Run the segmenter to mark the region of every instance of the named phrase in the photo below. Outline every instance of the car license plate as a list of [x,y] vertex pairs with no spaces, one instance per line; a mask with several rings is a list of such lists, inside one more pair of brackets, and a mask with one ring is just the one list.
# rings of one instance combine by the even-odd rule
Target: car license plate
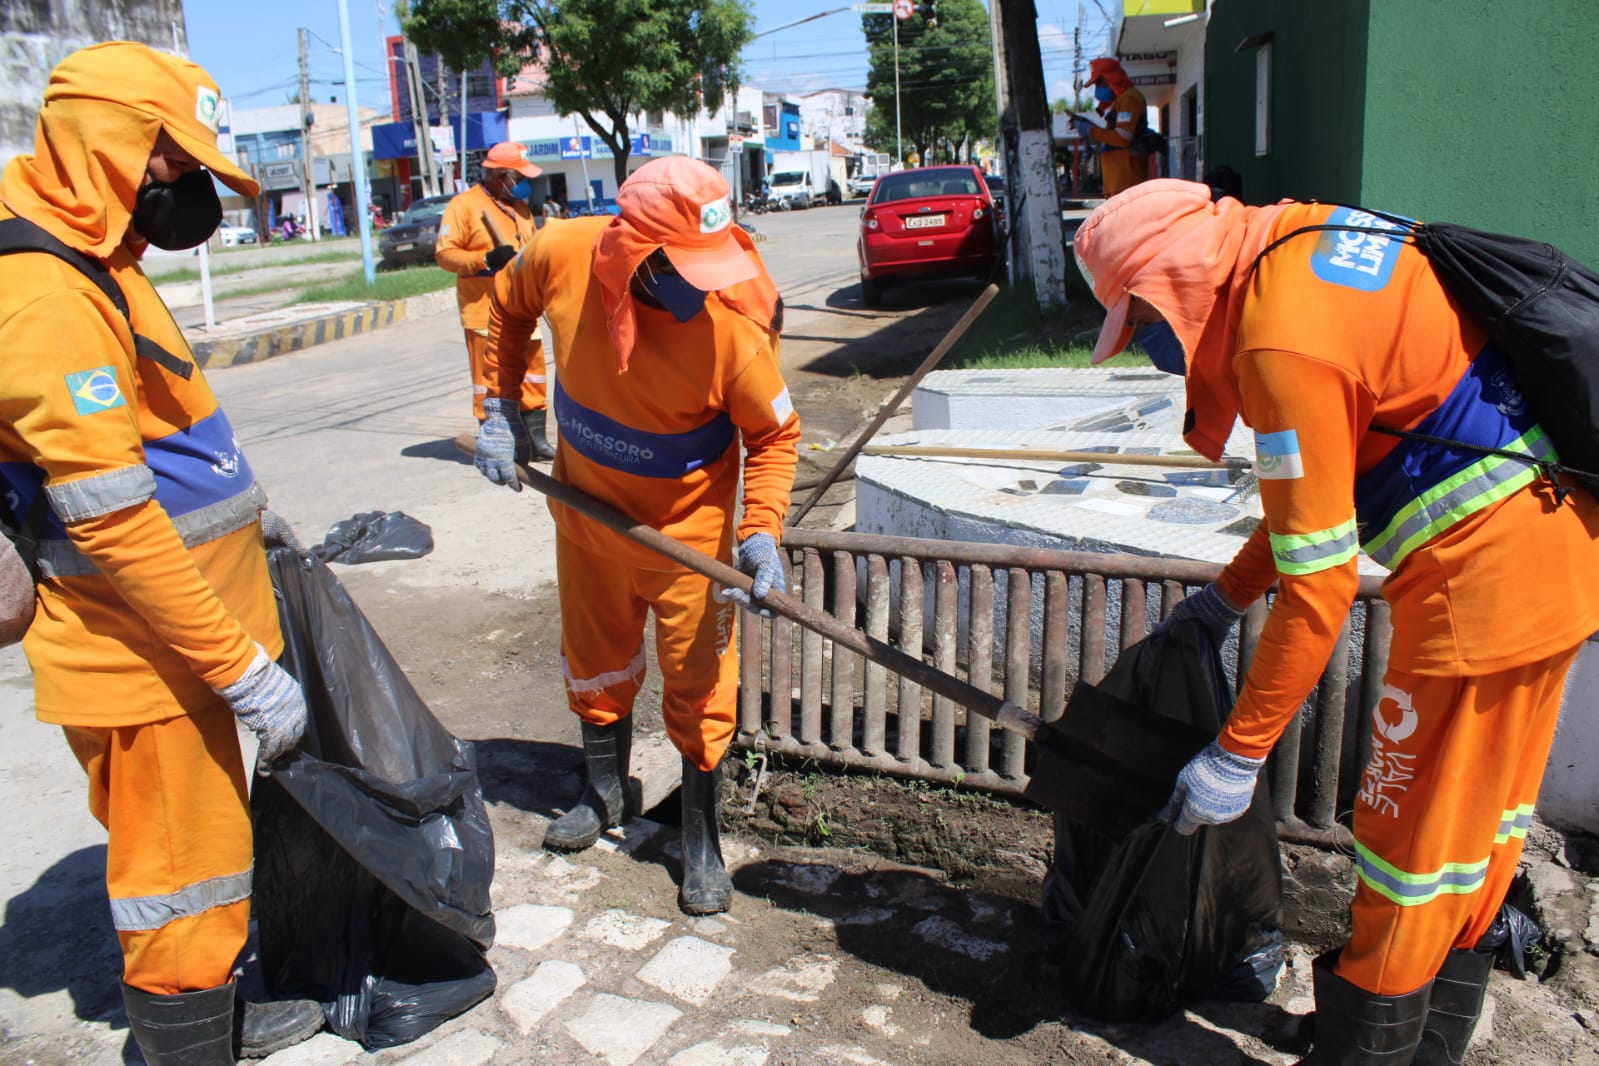
[[917,229],[938,227],[945,224],[945,214],[936,215],[928,215],[916,216],[906,219],[905,225],[907,229]]
[[394,244],[392,250],[396,252],[400,252],[412,250],[417,246],[413,243]]

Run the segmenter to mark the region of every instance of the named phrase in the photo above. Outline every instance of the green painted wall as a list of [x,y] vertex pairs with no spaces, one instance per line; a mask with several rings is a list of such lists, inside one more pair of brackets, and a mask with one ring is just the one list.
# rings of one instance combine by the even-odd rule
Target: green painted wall
[[1418,217],[1447,220],[1547,240],[1592,266],[1599,267],[1599,108],[1593,99],[1595,71],[1599,69],[1599,2],[1587,0],[1371,0],[1366,69],[1367,88],[1361,201]]
[[[1599,106],[1593,99],[1593,76],[1599,68],[1599,0],[1215,0],[1207,30],[1205,128],[1207,165],[1229,164],[1243,175],[1247,201],[1266,204],[1282,197],[1357,202],[1426,219],[1442,219],[1551,241],[1582,261],[1599,269]],[[1234,50],[1242,39],[1268,32],[1273,33],[1273,146],[1268,157],[1254,156],[1254,52]]]
[[[1207,28],[1205,109],[1206,167],[1227,164],[1243,175],[1245,200],[1258,205],[1287,197],[1297,199],[1352,200],[1360,196],[1366,96],[1368,6],[1410,0],[1215,0]],[[1272,34],[1272,142],[1270,155],[1258,158],[1254,153],[1256,55],[1253,49],[1234,51],[1241,40],[1268,32]]]

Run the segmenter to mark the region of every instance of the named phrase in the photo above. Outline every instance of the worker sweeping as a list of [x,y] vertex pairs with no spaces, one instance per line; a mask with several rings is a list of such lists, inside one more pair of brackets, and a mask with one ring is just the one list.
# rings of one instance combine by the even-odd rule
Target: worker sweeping
[[[1564,683],[1579,646],[1599,625],[1599,503],[1582,491],[1561,502],[1535,466],[1514,458],[1389,434],[1392,429],[1543,458],[1554,451],[1497,348],[1452,302],[1424,255],[1398,239],[1400,222],[1351,208],[1291,203],[1251,209],[1198,183],[1157,179],[1098,207],[1074,238],[1077,259],[1108,315],[1093,356],[1102,362],[1136,338],[1159,368],[1186,375],[1188,443],[1214,459],[1239,414],[1254,431],[1264,520],[1216,582],[1183,602],[1176,613],[1202,619],[1219,635],[1275,582],[1278,592],[1232,715],[1218,738],[1180,773],[1169,810],[1179,831],[1232,821],[1248,808],[1259,769],[1328,662],[1357,590],[1357,549],[1393,571],[1383,586],[1394,635],[1353,821],[1358,879],[1348,944],[1315,960],[1316,1039],[1306,1064],[1460,1064],[1482,1005],[1493,954],[1479,948],[1513,879],[1556,726]],[[1335,227],[1291,236],[1301,226]]]
[[1103,194],[1109,198],[1147,179],[1149,174],[1148,156],[1133,149],[1134,136],[1140,124],[1146,121],[1146,99],[1133,83],[1117,59],[1102,56],[1091,61],[1087,86],[1095,93],[1096,105],[1105,121],[1103,127],[1082,118],[1073,119],[1079,136],[1100,145]]
[[[755,597],[786,586],[779,548],[801,433],[778,362],[781,300],[747,233],[733,224],[728,184],[698,160],[670,157],[651,161],[630,176],[617,193],[618,216],[575,219],[547,228],[497,280],[486,363],[488,394],[474,461],[489,480],[521,490],[513,464],[516,396],[527,365],[539,349],[533,332],[541,315],[548,321],[556,361],[554,405],[561,440],[551,474],[668,536],[753,576]],[[690,915],[726,911],[733,889],[719,850],[719,765],[734,731],[737,687],[734,601],[749,603],[742,591],[719,595],[709,579],[554,501],[564,670],[569,706],[580,718],[588,784],[579,803],[548,827],[546,848],[585,849],[622,818],[634,703],[645,675],[644,626],[647,611],[655,614],[657,659],[663,678],[662,713],[670,739],[682,756],[683,871],[678,905]],[[741,472],[743,509],[734,528]]]
[[[241,195],[256,196],[258,185],[217,149],[221,93],[201,67],[139,44],[113,41],[70,53],[51,73],[36,126],[34,152],[11,160],[0,177],[0,224],[9,253],[0,258],[0,489],[13,514],[37,542],[37,612],[23,639],[40,721],[60,726],[86,775],[89,808],[108,830],[105,879],[123,962],[123,1000],[130,1030],[150,1066],[234,1062],[235,965],[248,936],[253,860],[251,817],[236,720],[257,735],[261,771],[297,743],[308,713],[299,684],[273,661],[283,647],[263,544],[264,496],[179,328],[138,264],[146,246],[187,250],[205,241],[223,220],[213,176]],[[262,1055],[307,1037],[323,1024],[318,1003],[300,1001],[242,1008],[242,1054]]]
[[[488,391],[484,375],[484,353],[488,344],[489,309],[496,275],[534,236],[537,227],[527,199],[532,193],[532,180],[543,172],[527,158],[525,146],[516,142],[502,142],[490,147],[483,162],[480,181],[451,199],[440,224],[435,253],[436,265],[456,275],[457,302],[466,344],[472,387],[473,417],[480,423],[484,420],[483,403]],[[547,384],[543,359],[534,359],[527,368],[520,390],[518,415],[524,426],[525,459],[543,462],[553,458],[554,450],[546,436]]]

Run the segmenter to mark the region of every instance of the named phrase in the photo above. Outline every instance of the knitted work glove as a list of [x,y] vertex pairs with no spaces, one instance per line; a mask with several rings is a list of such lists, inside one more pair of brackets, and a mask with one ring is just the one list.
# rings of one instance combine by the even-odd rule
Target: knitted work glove
[[737,549],[735,563],[736,569],[754,578],[751,593],[735,588],[724,589],[724,599],[750,609],[758,609],[751,599],[759,600],[774,588],[780,592],[786,591],[786,581],[777,541],[771,534],[757,532],[745,539]]
[[1231,628],[1242,617],[1244,612],[1234,607],[1219,590],[1213,581],[1199,592],[1185,598],[1177,605],[1159,629],[1170,623],[1191,619],[1201,622],[1217,647],[1224,643]]
[[264,545],[268,549],[279,547],[286,547],[303,554],[305,549],[289,523],[278,512],[267,510],[261,514],[261,521]]
[[515,491],[522,491],[515,467],[515,458],[519,441],[526,439],[526,430],[523,425],[517,401],[492,397],[484,400],[485,419],[478,435],[474,456],[474,464],[480,473],[493,483],[510,487]]
[[270,764],[293,748],[306,728],[308,716],[303,692],[299,683],[268,657],[264,649],[257,643],[257,655],[243,677],[229,685],[217,690],[239,719],[256,737],[259,744],[255,771],[262,776],[268,776]]
[[1238,755],[1225,750],[1213,740],[1180,771],[1174,790],[1159,819],[1173,823],[1177,832],[1189,836],[1202,825],[1220,825],[1236,820],[1246,812],[1252,800],[1257,775],[1265,760]]

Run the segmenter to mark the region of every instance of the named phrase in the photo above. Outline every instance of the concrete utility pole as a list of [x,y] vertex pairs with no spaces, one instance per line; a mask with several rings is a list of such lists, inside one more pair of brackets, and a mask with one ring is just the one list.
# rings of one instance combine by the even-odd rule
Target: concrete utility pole
[[408,37],[404,41],[404,57],[406,69],[408,93],[410,98],[418,155],[419,173],[424,197],[439,194],[429,127],[424,84],[421,77],[419,59],[414,43]]
[[309,97],[309,83],[307,59],[309,31],[303,27],[298,30],[299,60],[300,145],[302,188],[306,203],[307,222],[311,240],[319,241],[319,224],[316,212],[314,162],[311,151],[310,129],[312,122]]
[[344,70],[347,116],[351,149],[352,171],[351,177],[355,200],[365,279],[369,287],[375,283],[375,265],[372,246],[372,228],[369,208],[370,198],[357,99],[352,39],[350,33],[347,0],[338,0],[338,9]]
[[1032,278],[1039,308],[1047,313],[1065,307],[1065,253],[1058,188],[1054,172],[1052,135],[1037,32],[1037,15],[1033,0],[992,0],[990,10],[994,39],[1003,59],[995,79],[1004,81],[1004,90],[995,94],[1002,101],[1000,121],[1007,180],[1022,210],[1011,212],[1012,225],[1016,227],[1012,264],[1019,278]]
[[[441,129],[448,131],[450,126],[449,115],[448,89],[443,62],[441,58],[436,65],[436,73],[438,84],[438,94],[440,106],[440,120],[439,125]],[[440,174],[440,193],[444,195],[453,194],[455,188],[449,178],[449,171],[446,167]],[[459,151],[456,158],[459,160]]]

